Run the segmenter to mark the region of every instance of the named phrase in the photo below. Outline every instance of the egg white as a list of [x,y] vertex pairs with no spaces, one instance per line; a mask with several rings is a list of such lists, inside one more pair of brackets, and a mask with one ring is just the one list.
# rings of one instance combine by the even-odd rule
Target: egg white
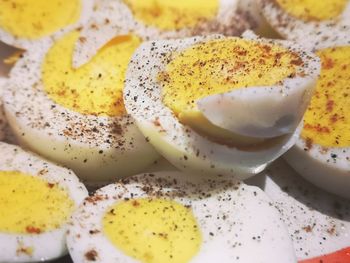
[[[188,175],[174,172],[162,172],[154,174],[141,174],[107,186],[97,191],[95,195],[85,200],[78,210],[73,214],[67,237],[67,243],[70,254],[74,262],[88,262],[84,255],[93,249],[96,253],[95,262],[138,262],[127,256],[113,246],[103,233],[101,222],[102,218],[110,206],[127,198],[143,198],[152,197],[152,194],[143,190],[150,186],[155,193],[185,205],[190,205],[202,233],[203,242],[198,253],[190,262],[232,262],[232,259],[238,257],[241,262],[257,262],[262,263],[285,262],[296,262],[293,246],[277,211],[270,205],[270,201],[260,189],[242,184],[234,184],[230,181],[212,179],[204,180]],[[235,242],[242,245],[234,246]]]
[[73,62],[74,66],[77,67],[89,61],[98,50],[107,42],[116,36],[125,34],[132,32],[144,40],[165,39],[179,38],[216,33],[220,33],[226,35],[240,35],[245,29],[254,28],[257,24],[252,16],[248,15],[248,11],[240,7],[241,0],[220,0],[219,5],[219,11],[214,19],[199,25],[193,28],[185,28],[177,30],[162,30],[152,26],[148,26],[136,20],[133,16],[132,12],[126,4],[121,0],[103,0],[96,3],[94,13],[88,22],[86,27],[82,31],[81,35],[87,39],[83,42],[77,42]]
[[35,46],[37,42],[43,39],[47,39],[53,36],[59,36],[64,34],[75,28],[79,27],[85,24],[90,16],[92,15],[93,11],[94,0],[81,0],[82,4],[81,14],[79,19],[75,24],[71,25],[68,26],[57,31],[52,33],[50,36],[44,37],[38,39],[30,40],[32,39],[20,38],[15,36],[8,32],[4,30],[0,27],[0,41],[2,41],[7,44],[18,48],[25,49],[30,49],[34,47],[32,46]]
[[[69,196],[75,204],[77,206],[89,195],[85,187],[71,171],[53,164],[31,153],[25,151],[18,147],[0,142],[0,170],[5,171],[19,171],[29,176],[38,177],[50,183],[57,184],[68,192]],[[60,228],[51,231],[43,232],[39,234],[28,234],[0,233],[0,262],[34,262],[54,259],[67,254],[67,251],[65,239],[67,224],[63,224]],[[34,250],[31,256],[24,253],[16,253],[17,249],[23,247],[32,247]]]
[[[279,211],[288,229],[293,241],[298,260],[304,260],[313,258],[332,253],[339,250],[349,247],[350,223],[350,205],[347,200],[325,192],[317,188],[305,180],[293,171],[283,160],[279,160],[270,166],[266,171],[254,178],[249,182],[261,187],[270,198],[274,201],[274,205]],[[346,262],[345,260],[340,262]]]
[[[146,141],[144,137],[137,128],[131,116],[110,117],[86,115],[67,109],[51,100],[44,91],[41,79],[41,65],[46,53],[55,41],[46,39],[38,42],[17,62],[10,75],[11,80],[4,93],[5,110],[8,121],[20,144],[49,159],[73,169],[82,180],[89,184],[103,183],[122,177],[134,174],[151,164],[159,156],[152,147]],[[116,127],[120,127],[120,133],[113,132]]]
[[279,7],[279,5],[272,0],[256,0],[259,6],[262,14],[270,26],[275,30],[284,38],[297,41],[307,46],[311,43],[316,43],[320,41],[324,41],[325,38],[329,38],[336,37],[340,35],[349,34],[350,30],[350,0],[348,3],[346,8],[340,16],[334,20],[320,21],[312,21],[306,22],[289,14]]
[[[127,111],[135,118],[140,129],[154,147],[167,159],[180,170],[187,170],[191,173],[228,176],[241,180],[260,172],[271,162],[287,151],[296,141],[300,131],[300,127],[285,136],[280,143],[259,151],[245,151],[213,142],[197,134],[189,127],[182,125],[169,108],[162,103],[161,94],[161,88],[157,80],[158,73],[164,70],[170,55],[174,52],[178,52],[198,43],[220,38],[222,36],[214,36],[190,38],[179,40],[167,40],[144,43],[134,54],[128,68],[124,93]],[[303,58],[307,65],[306,71],[311,75],[305,79],[285,80],[291,83],[303,83],[304,90],[296,89],[296,96],[292,88],[285,87],[286,96],[280,94],[278,105],[280,106],[277,111],[275,105],[271,103],[271,109],[267,103],[269,96],[260,96],[261,100],[256,99],[255,104],[264,112],[270,113],[275,111],[282,114],[299,114],[301,119],[303,114],[298,107],[306,107],[307,98],[311,96],[310,87],[314,83],[320,67],[318,59],[310,54],[307,60],[304,53]],[[275,90],[279,93],[280,87],[259,88],[274,97]],[[249,94],[244,99],[250,100],[250,95],[258,90],[246,88],[247,91],[238,91],[238,93]],[[221,108],[220,115],[227,109]],[[248,117],[254,119],[254,112]],[[270,118],[266,114],[265,119]],[[236,116],[238,118],[244,114]]]

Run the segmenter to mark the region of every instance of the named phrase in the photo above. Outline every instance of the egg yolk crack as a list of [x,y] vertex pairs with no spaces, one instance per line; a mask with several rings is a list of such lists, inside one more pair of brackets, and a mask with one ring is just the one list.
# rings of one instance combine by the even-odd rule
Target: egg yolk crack
[[80,37],[78,32],[71,32],[54,44],[45,57],[42,67],[42,78],[45,91],[52,100],[66,108],[82,114],[114,117],[126,114],[123,99],[123,92],[126,69],[134,51],[140,44],[141,40],[135,36],[124,36],[116,37],[104,46],[93,58],[90,62],[76,69],[72,69],[72,59],[74,48],[76,41],[85,41]]
[[38,234],[56,229],[65,223],[75,208],[75,204],[68,195],[67,191],[60,187],[56,184],[52,184],[40,178],[14,171],[0,171],[0,201],[1,205],[0,214],[0,232],[5,233],[28,234]]
[[0,27],[7,32],[17,37],[31,39],[35,39],[49,35],[65,27],[78,21],[82,10],[82,5],[81,0],[72,0],[68,1],[60,0],[30,0],[32,1],[24,0],[16,0],[6,1],[2,0],[0,3]]
[[316,87],[315,93],[312,98],[310,105],[304,116],[304,128],[302,132],[302,138],[310,142],[326,147],[350,147],[350,88],[350,46],[338,47],[325,49],[317,51],[317,55],[321,58],[322,64],[321,74]]
[[124,0],[125,4],[131,9],[135,18],[140,21],[149,26],[153,26],[163,30],[175,30],[187,27],[193,27],[197,25],[202,21],[210,20],[216,17],[219,7],[219,0],[208,0],[204,1],[200,0],[143,0],[142,1],[136,0]]
[[163,199],[154,199],[146,198],[123,201],[109,208],[103,219],[103,227],[105,235],[108,237],[112,244],[126,254],[144,263],[162,263],[166,262],[173,263],[183,263],[188,262],[198,253],[202,240],[200,230],[195,218],[190,209],[177,202]]
[[214,40],[201,44],[195,45],[176,55],[166,67],[165,71],[160,73],[158,77],[159,82],[162,86],[162,96],[164,105],[171,109],[181,123],[189,126],[201,134],[206,136],[213,140],[223,143],[247,145],[262,143],[264,139],[242,136],[216,126],[209,121],[205,117],[199,110],[196,103],[200,99],[212,95],[224,93],[243,88],[275,85],[287,78],[295,76],[298,69],[303,63],[300,57],[296,54],[281,46],[276,45],[264,44],[253,41],[235,38],[220,40]]
[[333,19],[337,17],[342,14],[346,7],[349,2],[348,0],[287,0],[275,0],[281,8],[291,15],[302,20],[306,22],[313,21],[323,21]]

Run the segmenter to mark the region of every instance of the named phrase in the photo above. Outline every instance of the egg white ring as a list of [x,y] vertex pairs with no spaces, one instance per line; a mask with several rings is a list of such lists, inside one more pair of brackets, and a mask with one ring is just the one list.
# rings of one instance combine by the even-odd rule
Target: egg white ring
[[[242,262],[253,262],[257,255],[261,263],[282,262],[296,262],[294,251],[285,227],[281,222],[279,213],[270,205],[270,201],[260,189],[242,184],[235,185],[231,181],[213,180],[199,180],[194,177],[172,171],[174,172],[163,172],[156,174],[143,174],[132,177],[124,181],[109,185],[97,191],[95,195],[85,200],[73,215],[67,235],[67,246],[74,262],[88,262],[85,255],[90,251],[96,251],[96,257],[95,262],[139,262],[127,256],[117,249],[113,245],[104,234],[101,222],[103,217],[111,206],[126,199],[154,197],[174,200],[184,205],[190,205],[200,227],[203,241],[199,253],[189,262],[232,262],[233,258],[239,257]],[[260,236],[260,241],[254,240],[254,236]],[[147,192],[146,188],[153,189]],[[259,225],[255,222],[259,220]],[[264,217],[260,218],[263,213]]]
[[134,34],[145,40],[181,38],[199,35],[206,35],[212,33],[221,33],[227,35],[239,35],[245,30],[252,27],[256,24],[246,11],[239,9],[239,0],[220,0],[220,6],[217,14],[215,18],[193,28],[185,28],[177,30],[169,30],[171,31],[162,30],[153,26],[148,26],[141,22],[135,20],[131,11],[127,5],[121,0],[101,0],[97,6],[98,8],[82,31],[82,36],[87,40],[83,42],[77,42],[73,60],[74,67],[78,67],[87,62],[92,58],[103,45],[114,37],[130,33]]
[[314,45],[318,42],[323,41],[324,37],[328,38],[339,35],[343,31],[349,33],[350,21],[350,1],[348,1],[346,8],[340,16],[334,20],[320,21],[314,21],[306,22],[289,14],[281,8],[279,6],[274,0],[257,0],[263,15],[271,26],[275,30],[282,36],[287,39],[298,41],[300,44],[309,45]]
[[[169,56],[174,53],[179,52],[195,44],[213,39],[219,39],[223,36],[214,36],[191,38],[180,40],[167,40],[145,43],[135,52],[128,69],[124,93],[124,99],[128,113],[134,117],[138,126],[143,133],[158,151],[167,159],[180,170],[187,170],[192,173],[203,175],[219,175],[232,177],[233,179],[242,180],[260,172],[271,162],[287,151],[296,141],[302,127],[300,127],[293,133],[284,136],[281,144],[267,149],[256,152],[243,151],[238,149],[215,143],[201,136],[188,127],[181,124],[171,110],[163,105],[161,97],[161,87],[157,81],[157,74],[165,69]],[[312,70],[314,63],[306,64]]]
[[23,58],[17,62],[10,75],[11,81],[4,94],[5,112],[9,123],[20,143],[22,145],[48,158],[66,166],[74,170],[80,178],[90,184],[106,182],[122,177],[134,174],[150,164],[160,156],[155,151],[152,146],[147,143],[144,137],[137,128],[131,116],[111,117],[84,115],[66,108],[56,103],[49,98],[43,88],[41,77],[41,64],[47,52],[53,44],[53,40],[44,40],[39,42],[24,54]]
[[350,205],[347,200],[325,192],[306,181],[294,171],[281,159],[270,166],[266,171],[252,179],[251,183],[262,188],[267,195],[274,201],[274,205],[279,211],[290,233],[295,247],[298,260],[304,260],[332,253],[339,250],[349,247],[350,223]]
[[[50,183],[57,184],[67,191],[68,195],[77,207],[88,195],[86,188],[78,179],[73,172],[65,168],[57,166],[31,153],[23,151],[21,148],[0,142],[0,171],[19,171],[29,176],[37,177]],[[67,224],[65,222],[60,228],[38,234],[27,234],[5,233],[0,233],[0,262],[32,262],[53,259],[67,254],[65,239]],[[22,247],[30,247],[34,248],[32,256],[22,253],[17,253],[16,250]]]
[[61,36],[66,33],[77,27],[84,25],[92,14],[93,10],[94,0],[80,0],[82,1],[82,5],[81,14],[79,20],[75,23],[71,25],[69,25],[63,28],[62,29],[52,33],[51,35],[42,37],[38,39],[28,39],[14,36],[11,33],[4,30],[0,27],[0,40],[9,45],[22,49],[30,49],[34,47],[32,46],[35,46],[37,42],[42,40],[44,39],[48,39],[54,36]]

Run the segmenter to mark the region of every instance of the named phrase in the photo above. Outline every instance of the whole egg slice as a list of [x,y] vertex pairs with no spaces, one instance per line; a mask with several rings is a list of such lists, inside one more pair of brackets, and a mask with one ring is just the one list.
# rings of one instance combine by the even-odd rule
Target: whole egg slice
[[[127,111],[135,118],[140,129],[154,147],[177,168],[195,173],[228,176],[241,180],[262,171],[266,165],[277,158],[292,146],[298,136],[298,126],[311,95],[320,67],[318,60],[314,55],[286,42],[277,42],[260,39],[236,38],[227,38],[220,36],[209,36],[174,40],[149,42],[142,45],[135,53],[128,69],[124,97]],[[271,136],[266,128],[278,133]],[[233,131],[225,125],[232,125]],[[221,118],[225,122],[215,122]]]
[[296,253],[299,262],[306,263],[318,263],[349,262],[350,258],[350,248],[349,244],[350,228],[350,206],[347,200],[325,192],[306,181],[295,172],[281,159],[270,166],[266,171],[254,178],[249,182],[262,188],[265,192],[273,201],[275,206],[280,212],[282,219],[286,225],[293,240]]
[[285,157],[289,164],[299,173],[309,181],[325,190],[350,199],[350,135],[349,131],[350,127],[350,120],[349,116],[350,104],[350,37],[346,36],[335,41],[331,39],[321,42],[314,47],[315,52],[321,58],[322,66],[321,74],[316,87],[315,93],[307,110],[304,117],[304,127],[300,137],[295,146],[287,153]]
[[152,262],[156,263],[165,262],[228,262],[234,261],[263,263],[282,262],[296,262],[293,247],[284,225],[280,222],[280,216],[264,193],[260,189],[242,184],[234,184],[230,181],[222,180],[217,178],[205,180],[176,172],[162,172],[154,174],[140,174],[99,189],[94,195],[86,199],[72,217],[67,236],[68,248],[74,262]]
[[39,40],[57,34],[70,30],[74,27],[84,24],[91,15],[94,1],[92,0],[74,0],[70,1],[54,0],[47,1],[43,0],[34,0],[30,1],[22,0],[13,0],[9,1],[0,1],[0,40],[8,44],[19,48],[28,49]]
[[180,38],[215,33],[219,33],[227,35],[236,35],[240,34],[247,29],[257,27],[254,18],[248,15],[245,9],[240,7],[241,0],[209,0],[205,1],[197,0],[181,0],[177,1],[169,0],[146,0],[142,1],[132,0],[105,0],[99,2],[88,24],[82,32],[82,36],[87,38],[85,43],[78,42],[76,48],[74,61],[74,65],[78,66],[89,61],[96,51],[107,41],[118,35],[131,31],[145,40]]
[[140,39],[132,35],[120,36],[105,44],[88,64],[76,69],[72,69],[72,57],[75,41],[84,41],[78,31],[72,31],[54,41],[50,40],[44,40],[38,43],[24,55],[11,72],[11,79],[4,96],[6,116],[20,144],[49,159],[73,169],[81,179],[90,184],[102,183],[137,173],[157,159],[158,155],[145,139],[136,126],[131,116],[126,113],[122,96],[124,84],[124,75],[132,53],[140,43]]
[[67,253],[66,243],[65,238],[68,220],[75,209],[88,195],[86,188],[79,181],[72,171],[53,164],[31,153],[23,151],[21,148],[0,142],[0,199],[1,203],[0,220],[0,262],[36,262],[50,260],[61,257]]

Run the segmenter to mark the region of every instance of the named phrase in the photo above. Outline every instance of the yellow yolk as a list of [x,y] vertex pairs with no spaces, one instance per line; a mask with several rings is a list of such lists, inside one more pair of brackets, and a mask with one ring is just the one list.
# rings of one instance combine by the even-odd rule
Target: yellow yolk
[[66,222],[75,207],[74,203],[69,197],[67,192],[56,184],[51,184],[46,181],[36,177],[28,175],[15,171],[0,171],[0,201],[1,205],[0,214],[0,232],[24,234],[37,234],[56,229]]
[[261,139],[246,137],[235,134],[215,126],[206,119],[198,109],[196,103],[200,99],[212,95],[223,93],[242,88],[260,86],[268,86],[277,84],[286,78],[295,75],[298,69],[302,64],[301,58],[294,53],[281,46],[263,44],[247,40],[236,38],[210,41],[206,43],[196,45],[179,54],[167,65],[166,70],[159,75],[159,80],[162,86],[163,103],[173,111],[178,118],[180,122],[190,126],[197,131],[219,141],[232,139],[234,141],[238,141],[243,144],[256,143],[261,142]]
[[17,37],[31,39],[35,39],[49,35],[60,29],[78,21],[81,12],[82,6],[81,0],[72,0],[68,1],[60,0],[10,0],[11,1],[2,0],[0,3],[0,28]]
[[132,11],[135,18],[140,21],[149,26],[153,26],[163,30],[174,30],[186,27],[193,27],[197,25],[202,21],[210,20],[216,17],[219,7],[219,0],[208,0],[204,1],[200,0],[143,0],[124,0],[124,1]]
[[68,34],[54,44],[45,57],[42,67],[42,77],[45,91],[52,100],[64,107],[80,113],[88,115],[112,116],[123,116],[126,112],[123,101],[123,92],[126,69],[134,51],[140,44],[141,40],[135,36],[121,36],[115,38],[107,44],[95,55],[91,61],[77,69],[72,69],[72,58],[75,41],[85,41],[80,37],[78,32],[73,32]]
[[322,146],[329,147],[350,147],[350,57],[350,46],[343,47],[331,48],[318,51],[317,54],[322,59],[322,66],[321,75],[317,84],[316,90],[313,96],[309,107],[304,117],[304,128],[302,134],[303,138]]
[[144,263],[183,263],[188,262],[196,255],[199,250],[202,240],[200,231],[196,221],[190,209],[185,207],[177,202],[163,199],[136,199],[121,202],[110,208],[103,218],[103,226],[105,234],[114,245],[126,254]]
[[288,13],[297,18],[301,19],[305,21],[322,21],[336,18],[337,17],[342,14],[346,7],[349,2],[348,0],[275,0],[280,6],[283,9]]

